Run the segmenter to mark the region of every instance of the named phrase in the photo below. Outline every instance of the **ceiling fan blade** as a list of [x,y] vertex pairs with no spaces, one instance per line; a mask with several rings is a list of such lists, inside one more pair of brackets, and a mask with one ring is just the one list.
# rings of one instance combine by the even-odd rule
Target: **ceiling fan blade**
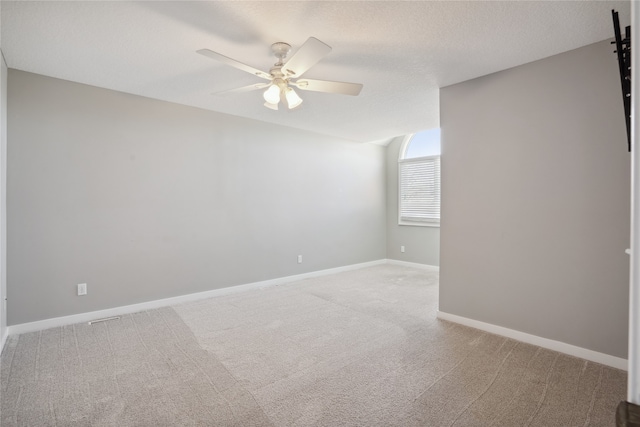
[[271,74],[267,73],[245,64],[208,49],[201,49],[196,52],[198,53],[231,66],[254,75],[255,75],[264,79],[271,80]]
[[286,74],[287,77],[299,77],[329,53],[332,48],[314,37],[310,37],[287,62],[283,65],[282,72]]
[[212,95],[220,96],[224,96],[228,95],[242,93],[262,89],[267,87],[272,83],[257,83],[259,84],[254,84],[234,89],[213,93]]
[[363,88],[362,84],[342,82],[305,79],[289,82],[302,90],[314,91],[321,92],[342,94],[346,95],[357,96]]

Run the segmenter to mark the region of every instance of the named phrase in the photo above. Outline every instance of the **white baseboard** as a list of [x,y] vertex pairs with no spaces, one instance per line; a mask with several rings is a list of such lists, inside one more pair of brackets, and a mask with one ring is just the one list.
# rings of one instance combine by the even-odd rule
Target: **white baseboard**
[[0,335],[0,355],[4,349],[4,346],[8,337],[8,329],[5,329],[4,333]]
[[387,259],[386,261],[388,265],[389,264],[416,268],[423,269],[431,271],[439,271],[439,267],[431,265],[404,261],[392,259]]
[[[157,300],[83,313],[8,326],[6,335],[13,335],[43,330],[56,327],[95,320],[110,317],[117,316],[184,303],[219,296],[226,295],[274,286],[301,280],[379,265],[386,264],[386,259],[344,266],[263,281],[233,286],[196,293],[189,294]],[[0,348],[4,347],[4,340]]]
[[436,315],[440,319],[460,324],[510,338],[519,341],[534,345],[566,354],[626,371],[628,368],[628,361],[625,359],[583,348],[562,342],[549,339],[507,328],[452,314],[440,311]]

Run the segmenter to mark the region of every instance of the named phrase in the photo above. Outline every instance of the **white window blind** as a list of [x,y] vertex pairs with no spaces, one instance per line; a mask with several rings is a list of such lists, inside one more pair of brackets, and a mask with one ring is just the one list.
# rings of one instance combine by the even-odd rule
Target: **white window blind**
[[408,160],[404,160],[399,163],[400,177],[400,220],[414,222],[439,223],[440,219],[440,156],[428,157]]

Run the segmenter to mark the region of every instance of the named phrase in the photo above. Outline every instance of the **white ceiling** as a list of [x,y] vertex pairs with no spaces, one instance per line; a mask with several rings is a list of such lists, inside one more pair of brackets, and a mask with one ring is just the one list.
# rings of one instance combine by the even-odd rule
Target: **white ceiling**
[[[623,27],[630,24],[630,3],[626,1],[507,1],[456,1],[448,2],[414,1],[343,2],[339,1],[264,2],[204,1],[191,2],[1,1],[1,45],[8,67],[49,76],[363,142],[387,141],[392,137],[439,126],[439,88],[532,61],[613,37],[611,9],[619,10]],[[304,103],[294,111],[265,109],[260,90],[221,98],[210,94],[263,81],[254,76],[195,53],[205,47],[266,71],[276,62],[270,51],[270,44],[281,40],[293,45],[293,52],[311,35],[334,47],[331,53],[305,74],[306,78],[364,83],[364,87],[359,97],[299,91]]]

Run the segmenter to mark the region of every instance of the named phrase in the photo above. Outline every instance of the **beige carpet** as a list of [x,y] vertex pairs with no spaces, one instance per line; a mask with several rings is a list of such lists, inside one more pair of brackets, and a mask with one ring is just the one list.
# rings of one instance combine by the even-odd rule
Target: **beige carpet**
[[384,265],[260,290],[246,292],[125,316],[118,320],[92,325],[80,324],[10,337],[1,358],[1,426],[10,426],[460,426],[613,426],[616,404],[625,398],[626,376],[624,372],[437,319],[437,273],[397,266]]

